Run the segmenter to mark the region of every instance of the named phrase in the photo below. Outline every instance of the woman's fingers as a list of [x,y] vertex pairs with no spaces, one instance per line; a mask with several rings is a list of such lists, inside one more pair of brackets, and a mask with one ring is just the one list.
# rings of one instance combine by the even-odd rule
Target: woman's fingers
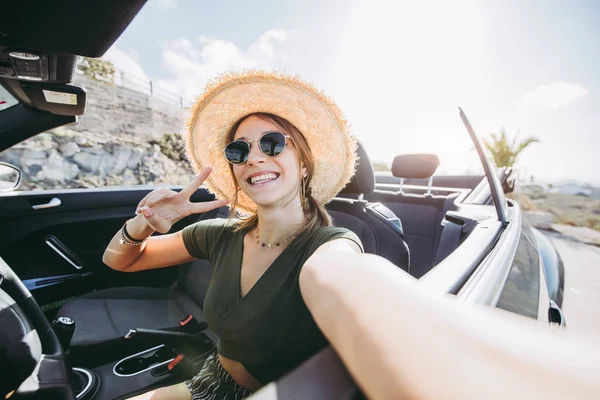
[[168,231],[173,224],[187,215],[206,212],[226,205],[228,201],[222,200],[200,203],[192,203],[188,200],[196,191],[212,171],[212,167],[207,167],[197,175],[178,193],[166,188],[159,188],[146,195],[138,204],[136,213],[142,213],[154,230],[163,233]]
[[204,169],[198,174],[194,177],[192,181],[185,186],[180,193],[184,198],[189,199],[196,191],[204,181],[208,177],[212,171],[212,167],[208,167]]
[[150,192],[139,202],[136,208],[136,214],[138,214],[141,208],[145,206],[146,204],[147,199],[151,196],[153,192]]
[[156,203],[165,198],[171,197],[172,195],[176,195],[176,193],[167,188],[159,188],[152,191],[145,196],[138,204],[136,208],[136,214],[138,214],[143,207],[155,207]]
[[206,212],[225,206],[230,202],[226,199],[221,199],[223,200],[218,200],[206,202],[196,203],[190,203],[190,210],[191,214],[197,214]]
[[167,221],[162,217],[154,210],[147,206],[143,206],[140,210],[147,222],[152,228],[154,230],[160,233],[166,233],[171,229],[172,224]]

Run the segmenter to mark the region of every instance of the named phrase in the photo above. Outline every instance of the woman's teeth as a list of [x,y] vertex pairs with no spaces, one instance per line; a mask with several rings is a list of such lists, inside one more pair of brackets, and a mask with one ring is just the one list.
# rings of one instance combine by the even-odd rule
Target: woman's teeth
[[265,174],[258,176],[251,177],[249,180],[252,185],[266,182],[277,179],[278,175],[274,173],[267,173],[269,174]]

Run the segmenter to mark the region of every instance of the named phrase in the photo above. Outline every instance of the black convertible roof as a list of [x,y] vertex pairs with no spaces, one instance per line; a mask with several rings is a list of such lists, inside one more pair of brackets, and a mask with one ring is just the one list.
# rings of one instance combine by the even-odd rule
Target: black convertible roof
[[3,2],[0,6],[0,46],[43,51],[48,53],[69,54],[100,58],[117,39],[134,18],[147,0],[15,0]]

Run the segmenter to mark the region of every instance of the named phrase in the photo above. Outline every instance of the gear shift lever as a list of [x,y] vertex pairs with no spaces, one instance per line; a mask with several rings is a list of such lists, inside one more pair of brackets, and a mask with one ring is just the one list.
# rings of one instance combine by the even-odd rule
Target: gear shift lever
[[[78,400],[84,400],[94,396],[99,386],[99,378],[94,372],[81,368],[70,368],[70,376],[71,384]],[[74,333],[75,327],[75,320],[67,316],[61,316],[52,321],[52,326],[60,342],[64,352],[68,358],[69,354],[70,343]]]
[[52,326],[56,333],[65,353],[67,353],[69,349],[70,344],[75,328],[75,321],[71,318],[67,316],[60,316],[52,322]]

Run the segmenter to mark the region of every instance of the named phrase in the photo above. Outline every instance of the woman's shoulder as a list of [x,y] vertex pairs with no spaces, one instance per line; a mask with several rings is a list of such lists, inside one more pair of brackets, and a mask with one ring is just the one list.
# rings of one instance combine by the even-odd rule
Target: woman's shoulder
[[235,231],[236,223],[230,219],[220,218],[216,218],[212,219],[208,219],[199,221],[189,225],[183,229],[184,236],[188,235],[191,237],[201,237],[216,238],[226,233],[231,233]]
[[363,248],[360,238],[352,231],[344,227],[328,226],[317,228],[311,232],[307,232],[307,241],[312,250],[311,252],[315,250],[320,246],[325,243],[333,240],[342,238],[351,240],[358,244],[361,249]]

